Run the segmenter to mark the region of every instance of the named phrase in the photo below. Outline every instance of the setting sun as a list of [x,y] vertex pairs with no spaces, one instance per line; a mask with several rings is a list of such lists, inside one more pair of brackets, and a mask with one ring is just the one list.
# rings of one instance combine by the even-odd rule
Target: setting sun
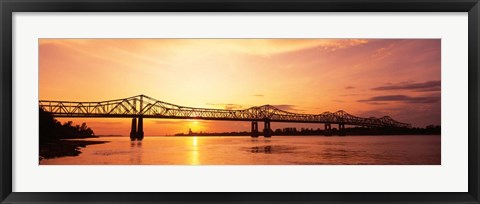
[[192,132],[198,132],[203,131],[203,129],[202,131],[203,127],[200,121],[195,120],[191,121],[188,125],[188,126]]

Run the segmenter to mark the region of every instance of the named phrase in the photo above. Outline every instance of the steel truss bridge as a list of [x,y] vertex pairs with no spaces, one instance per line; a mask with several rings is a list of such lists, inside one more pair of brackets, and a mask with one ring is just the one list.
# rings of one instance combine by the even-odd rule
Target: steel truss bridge
[[266,138],[271,136],[270,122],[312,123],[321,123],[325,124],[325,132],[331,131],[331,124],[339,124],[339,134],[344,135],[345,125],[372,127],[407,128],[411,128],[410,124],[398,122],[387,116],[379,118],[372,117],[366,118],[358,117],[341,110],[336,112],[326,112],[319,114],[304,114],[294,113],[282,110],[270,105],[256,106],[241,110],[215,109],[197,108],[181,106],[157,100],[153,98],[143,95],[140,95],[126,98],[113,100],[94,102],[59,101],[49,100],[40,100],[39,105],[44,111],[49,112],[55,117],[79,117],[90,118],[94,117],[107,118],[132,118],[132,128],[131,135],[132,139],[143,139],[143,118],[193,119],[211,120],[252,121],[252,137],[258,137],[258,122],[261,121],[265,122],[263,134]]

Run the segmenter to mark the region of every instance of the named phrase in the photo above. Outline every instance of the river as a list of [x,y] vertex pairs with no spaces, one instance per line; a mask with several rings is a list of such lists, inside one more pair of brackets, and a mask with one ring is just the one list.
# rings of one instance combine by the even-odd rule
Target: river
[[127,137],[105,137],[85,139],[91,141],[107,141],[107,143],[86,146],[79,151],[83,152],[78,156],[54,158],[41,160],[40,165],[342,165],[346,164],[351,165],[441,165],[441,140],[439,135],[426,136],[412,135],[405,136],[334,136],[330,137],[320,136],[274,136],[270,138],[254,138],[243,136],[230,136],[220,137],[216,136],[176,137],[171,136],[145,137],[143,141],[132,141]]

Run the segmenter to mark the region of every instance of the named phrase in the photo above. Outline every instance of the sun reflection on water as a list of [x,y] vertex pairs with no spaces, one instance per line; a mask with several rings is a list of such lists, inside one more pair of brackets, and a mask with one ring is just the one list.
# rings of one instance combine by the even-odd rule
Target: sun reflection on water
[[190,163],[193,165],[199,165],[200,163],[199,158],[198,143],[198,139],[195,135],[193,138],[192,136],[192,144],[191,155],[191,159]]

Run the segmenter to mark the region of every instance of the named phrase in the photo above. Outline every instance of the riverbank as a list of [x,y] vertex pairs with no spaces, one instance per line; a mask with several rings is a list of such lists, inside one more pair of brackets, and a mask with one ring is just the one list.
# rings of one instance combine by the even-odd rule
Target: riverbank
[[107,141],[94,141],[74,140],[56,140],[54,141],[41,143],[39,146],[39,160],[45,159],[49,159],[68,156],[77,156],[81,154],[80,148],[84,148],[89,145],[108,143]]

